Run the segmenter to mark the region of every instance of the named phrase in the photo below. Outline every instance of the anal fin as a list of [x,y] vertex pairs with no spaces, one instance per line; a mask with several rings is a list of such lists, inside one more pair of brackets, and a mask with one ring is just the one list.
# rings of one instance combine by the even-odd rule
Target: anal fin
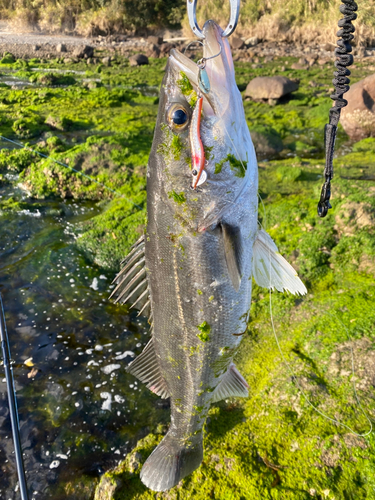
[[257,284],[262,287],[276,289],[282,292],[286,290],[295,295],[303,295],[307,293],[306,287],[300,279],[292,266],[280,254],[276,245],[268,233],[262,229],[258,231],[253,248],[253,276]]
[[145,383],[147,388],[164,399],[168,398],[170,395],[165,380],[161,373],[153,342],[152,338],[142,352],[136,359],[129,364],[126,371],[138,378],[141,382]]
[[227,371],[219,384],[216,388],[213,393],[211,403],[216,402],[229,397],[248,397],[248,385],[245,379],[240,373],[233,362],[232,362]]

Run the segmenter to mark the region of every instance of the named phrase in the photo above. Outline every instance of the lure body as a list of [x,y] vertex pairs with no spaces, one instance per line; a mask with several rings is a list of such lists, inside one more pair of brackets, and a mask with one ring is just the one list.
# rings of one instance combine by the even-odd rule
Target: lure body
[[193,178],[192,188],[196,189],[197,186],[201,184],[200,180],[204,182],[205,179],[202,178],[202,173],[204,168],[205,162],[205,154],[200,132],[201,122],[201,118],[203,102],[203,97],[200,97],[197,102],[193,112],[190,128],[190,140],[192,160]]

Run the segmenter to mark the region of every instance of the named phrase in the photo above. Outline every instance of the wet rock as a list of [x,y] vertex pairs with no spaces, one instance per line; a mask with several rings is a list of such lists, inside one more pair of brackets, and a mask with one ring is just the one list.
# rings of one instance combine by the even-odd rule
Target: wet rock
[[230,37],[230,44],[232,48],[233,49],[235,50],[244,48],[245,44],[245,42],[240,38],[235,36],[231,36],[233,37]]
[[61,43],[56,46],[56,50],[58,53],[67,52],[67,50],[66,45]]
[[275,76],[271,77],[257,77],[250,81],[245,91],[245,96],[250,97],[254,100],[259,100],[278,99],[294,91],[298,90],[299,86],[297,82],[281,76]]
[[150,64],[147,56],[143,54],[136,54],[129,57],[129,62],[130,66],[138,66]]
[[96,490],[94,500],[112,500],[116,491],[121,485],[121,481],[117,478],[110,477],[105,475],[102,478],[99,485]]
[[350,90],[346,93],[344,97],[348,101],[348,105],[341,110],[341,122],[344,129],[351,139],[358,140],[363,138],[375,136],[375,74],[367,77],[351,86]]
[[251,136],[258,158],[263,159],[269,159],[275,156],[282,151],[284,147],[281,139],[279,135],[272,129],[267,128],[265,127],[259,126],[250,129]]
[[153,45],[161,45],[163,42],[163,37],[157,36],[150,36],[147,38],[147,42]]
[[129,461],[129,468],[130,472],[134,472],[139,469],[141,465],[142,456],[137,450],[136,452],[132,453],[130,458]]
[[76,47],[75,48],[73,51],[73,57],[80,58],[78,59],[84,58],[88,58],[93,56],[94,52],[94,48],[88,45],[85,45]]
[[257,37],[250,37],[245,41],[245,45],[249,47],[253,47],[257,45],[258,45],[259,41]]

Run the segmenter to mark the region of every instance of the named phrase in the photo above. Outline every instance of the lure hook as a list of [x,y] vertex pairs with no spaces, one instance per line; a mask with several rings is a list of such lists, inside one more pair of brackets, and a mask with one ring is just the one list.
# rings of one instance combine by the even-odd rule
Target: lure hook
[[[238,23],[240,8],[240,0],[230,0],[230,8],[231,6],[229,23],[223,33],[221,37],[227,37],[231,35],[234,31]],[[197,21],[196,14],[196,10],[197,0],[187,0],[187,7],[188,15],[190,26],[194,34],[199,38],[204,39],[205,37],[202,31],[199,27]]]

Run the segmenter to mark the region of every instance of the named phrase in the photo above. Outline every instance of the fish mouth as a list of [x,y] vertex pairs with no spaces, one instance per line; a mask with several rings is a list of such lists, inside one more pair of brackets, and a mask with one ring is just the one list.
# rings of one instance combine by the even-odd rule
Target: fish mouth
[[[229,108],[234,86],[236,87],[234,72],[234,66],[228,39],[222,37],[223,30],[214,21],[210,20],[205,23],[203,29],[203,33],[205,37],[203,43],[203,58],[205,61],[205,67],[210,83],[210,91],[206,93],[199,89],[198,77],[200,69],[198,65],[178,50],[174,48],[171,52],[170,58],[172,65],[176,66],[178,70],[184,72],[197,93],[204,96],[204,101],[209,103],[210,106],[218,116],[224,116],[226,110]],[[204,106],[204,111],[208,111],[208,107]]]

